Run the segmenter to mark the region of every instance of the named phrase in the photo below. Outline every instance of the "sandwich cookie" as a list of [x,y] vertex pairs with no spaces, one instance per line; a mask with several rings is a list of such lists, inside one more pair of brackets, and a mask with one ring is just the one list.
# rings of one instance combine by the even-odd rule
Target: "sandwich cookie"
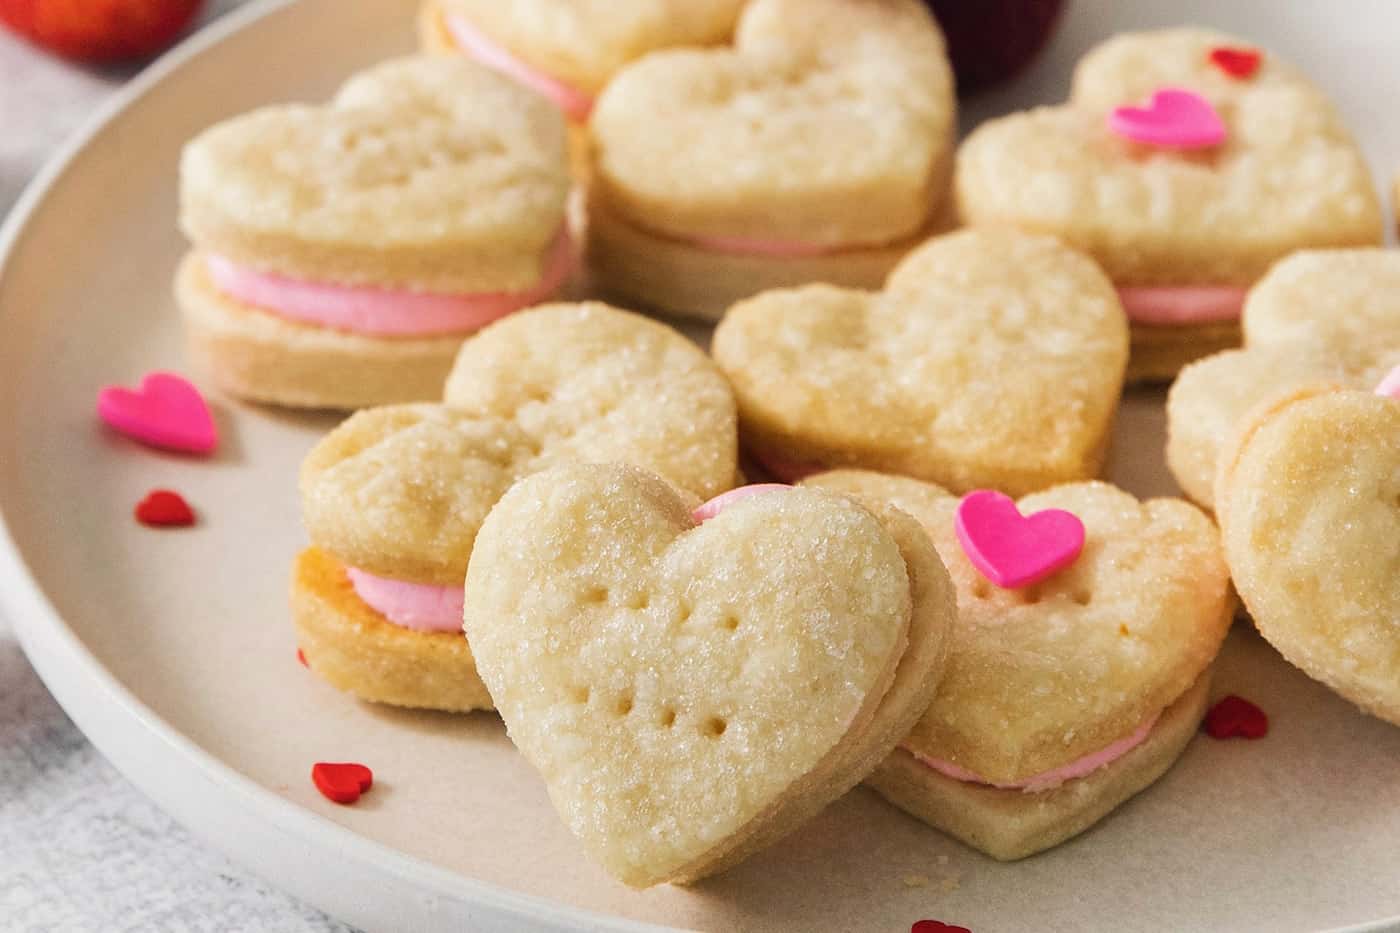
[[223,390],[238,397],[288,406],[343,408],[436,398],[463,338],[494,319],[549,298],[571,274],[574,252],[563,217],[569,182],[562,120],[554,107],[504,77],[465,60],[419,56],[386,62],[351,79],[328,106],[288,105],[264,108],[207,129],[186,146],[181,163],[181,227],[195,244],[176,274],[175,290],[194,359]]
[[671,50],[650,55],[619,72],[599,98],[590,125],[592,163],[589,197],[589,261],[600,287],[652,308],[714,320],[734,301],[765,289],[817,281],[874,288],[903,254],[943,224],[955,121],[953,83],[941,36],[928,8],[915,0],[755,0],[744,9],[732,48]]
[[960,499],[931,484],[861,471],[836,471],[811,477],[803,484],[853,494],[868,503],[887,503],[914,516],[927,531],[954,581],[959,611],[945,674],[933,703],[902,743],[867,782],[896,806],[999,860],[1020,859],[1058,844],[1085,830],[1165,773],[1195,734],[1206,708],[1211,668],[1231,620],[1232,600],[1217,531],[1206,516],[1183,500],[1157,499],[1142,502],[1107,483],[1070,483],[1014,501],[995,492],[979,491]]
[[969,136],[958,153],[955,186],[958,209],[968,224],[1009,224],[1059,237],[1094,256],[1118,287],[1133,327],[1129,380],[1168,380],[1187,362],[1238,344],[1240,313],[1246,291],[1273,262],[1298,249],[1379,245],[1383,229],[1381,208],[1362,154],[1330,101],[1299,71],[1275,54],[1227,35],[1198,28],[1122,34],[1093,49],[1076,67],[1070,101],[986,122]]
[[678,46],[706,46],[729,40],[744,0],[514,0],[506,4],[493,0],[428,0],[420,10],[419,27],[422,45],[429,51],[459,53],[512,78],[552,101],[576,128],[585,125],[598,95],[617,71],[651,51]]
[[817,489],[752,490],[706,508],[659,478],[631,467],[575,464],[536,474],[517,483],[490,512],[477,538],[467,577],[466,629],[485,680],[515,744],[542,776],[555,808],[592,858],[629,886],[691,881],[729,867],[790,831],[863,778],[906,733],[936,690],[954,614],[951,584],[927,538],[912,519],[889,508],[868,509],[848,498]]
[[1172,387],[1167,400],[1168,431],[1167,460],[1172,474],[1189,498],[1212,508],[1220,453],[1240,428],[1247,412],[1271,399],[1287,396],[1304,386],[1324,382],[1360,389],[1372,389],[1400,360],[1400,253],[1377,249],[1305,251],[1281,260],[1249,293],[1243,316],[1244,348],[1215,354],[1184,369]]
[[1222,457],[1215,498],[1227,560],[1236,587],[1259,632],[1292,664],[1370,714],[1400,725],[1400,370],[1398,366],[1372,391],[1313,384],[1262,404],[1246,417],[1237,437]]
[[293,620],[307,664],[332,684],[368,700],[406,706],[464,710],[491,706],[462,630],[462,586],[474,542],[487,512],[516,479],[560,462],[599,460],[640,463],[696,496],[711,496],[729,488],[736,474],[735,405],[723,378],[702,351],[679,334],[645,318],[597,304],[544,306],[502,320],[463,345],[449,397],[461,405],[411,404],[373,408],[355,414],[316,445],[303,464],[300,481],[303,516],[312,544],[297,560],[292,587]]

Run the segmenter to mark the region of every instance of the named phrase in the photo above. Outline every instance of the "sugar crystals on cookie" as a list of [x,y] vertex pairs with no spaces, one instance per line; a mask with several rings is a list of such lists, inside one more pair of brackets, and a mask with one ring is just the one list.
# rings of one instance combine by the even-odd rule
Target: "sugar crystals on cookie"
[[696,502],[645,471],[609,465],[572,465],[537,473],[516,484],[491,511],[478,535],[466,581],[466,632],[514,744],[541,774],[557,811],[594,860],[630,886],[692,880],[721,870],[787,833],[859,781],[892,749],[927,704],[939,680],[954,612],[951,583],[926,536],[910,517],[822,490],[792,489],[729,498],[695,521]]
[[1314,384],[1259,404],[1244,420],[1222,457],[1214,496],[1233,582],[1260,633],[1291,663],[1371,714],[1400,725],[1400,400],[1373,391]]

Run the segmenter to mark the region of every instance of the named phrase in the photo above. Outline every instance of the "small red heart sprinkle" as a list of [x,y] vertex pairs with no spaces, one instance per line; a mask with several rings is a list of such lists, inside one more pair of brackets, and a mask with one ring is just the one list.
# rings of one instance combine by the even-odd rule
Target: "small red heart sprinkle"
[[157,489],[150,492],[135,506],[134,515],[139,523],[154,527],[180,527],[193,525],[195,521],[194,512],[187,502],[176,492],[164,489]]
[[372,787],[373,777],[371,769],[359,763],[323,763],[314,763],[311,773],[313,783],[324,796],[334,802],[347,805],[355,803],[361,795]]
[[910,933],[972,933],[967,927],[947,924],[941,921],[926,919],[915,922],[912,926]]
[[309,669],[309,665],[302,649],[298,647],[296,654],[297,661],[304,667]]
[[1258,49],[1218,47],[1211,50],[1209,57],[1210,62],[1232,77],[1246,79],[1253,76],[1257,71],[1262,61],[1262,54]]
[[1224,739],[1238,737],[1254,740],[1266,736],[1269,726],[1267,714],[1254,704],[1236,695],[1227,695],[1215,704],[1208,712],[1203,723],[1203,730],[1214,739]]

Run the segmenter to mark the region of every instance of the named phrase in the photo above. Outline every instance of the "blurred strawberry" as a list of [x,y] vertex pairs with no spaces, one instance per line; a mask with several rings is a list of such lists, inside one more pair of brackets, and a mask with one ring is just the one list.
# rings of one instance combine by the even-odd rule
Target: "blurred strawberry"
[[965,94],[1010,77],[1027,65],[1053,34],[1065,0],[928,0],[948,40],[950,57],[956,74],[959,92]]
[[171,44],[190,22],[201,5],[202,0],[0,0],[0,22],[37,45],[68,58],[85,62],[105,63],[150,57]]

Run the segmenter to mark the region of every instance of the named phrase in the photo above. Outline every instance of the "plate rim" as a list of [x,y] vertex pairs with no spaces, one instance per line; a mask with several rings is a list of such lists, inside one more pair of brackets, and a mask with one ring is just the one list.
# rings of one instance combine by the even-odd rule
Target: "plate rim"
[[[447,870],[365,837],[280,796],[242,774],[180,732],[140,700],[99,661],[54,606],[28,566],[0,506],[0,614],[11,624],[22,649],[46,688],[87,739],[137,790],[205,844],[273,886],[346,922],[364,927],[352,895],[330,904],[292,873],[275,877],[251,864],[253,847],[240,846],[208,829],[214,818],[203,821],[178,803],[179,787],[194,780],[224,790],[229,805],[260,822],[258,837],[280,832],[305,844],[335,850],[338,860],[350,859],[363,877],[392,876],[398,884],[417,893],[425,922],[442,921],[440,898],[489,929],[538,930],[588,929],[632,933],[676,933],[682,929],[603,914],[517,891]],[[183,39],[115,91],[58,147],[26,185],[0,225],[0,284],[6,279],[19,244],[55,189],[89,146],[174,72],[219,44],[291,7],[332,0],[250,0]],[[140,754],[124,747],[104,726],[104,717],[152,747],[165,747],[184,780],[148,778],[135,763]],[[1328,933],[1377,933],[1400,929],[1400,914],[1333,928]],[[0,306],[0,329],[6,319]]]
[[[272,792],[195,743],[142,702],[97,659],[54,606],[28,566],[0,506],[0,613],[11,625],[22,649],[46,688],[87,739],[138,790],[199,839],[269,884],[352,924],[355,913],[328,904],[281,877],[268,877],[238,851],[174,803],[181,780],[150,780],[134,762],[135,755],[101,726],[104,712],[153,746],[164,746],[185,777],[225,789],[230,804],[264,824],[263,832],[274,830],[336,852],[339,859],[353,859],[362,871],[391,875],[402,885],[416,890],[427,911],[440,913],[439,899],[495,913],[476,920],[526,922],[539,929],[582,929],[637,933],[661,933],[680,929],[611,916],[510,889],[447,870],[365,837]],[[252,0],[186,37],[118,89],[60,145],[28,182],[0,226],[0,282],[4,281],[31,223],[89,145],[172,74],[213,47],[291,7],[315,0]]]

